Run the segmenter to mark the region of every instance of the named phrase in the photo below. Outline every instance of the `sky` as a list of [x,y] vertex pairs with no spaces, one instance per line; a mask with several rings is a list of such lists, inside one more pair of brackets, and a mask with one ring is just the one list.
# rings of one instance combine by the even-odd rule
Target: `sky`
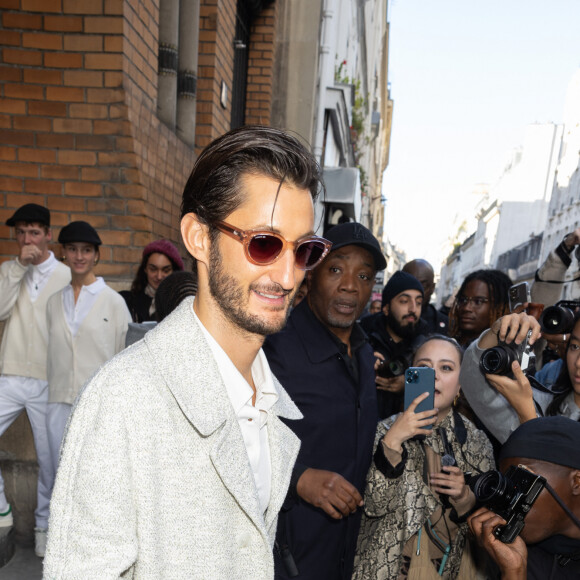
[[442,249],[445,241],[457,231],[454,222],[458,209],[475,206],[476,196],[472,193],[478,183],[494,184],[499,177],[511,150],[522,143],[526,125],[534,123],[562,122],[567,87],[580,62],[580,0],[388,0],[388,18],[390,22],[389,79],[394,106],[389,163],[383,178],[383,196],[387,199],[385,211],[385,232],[390,241],[407,253],[407,259],[427,258],[438,272],[444,256]]

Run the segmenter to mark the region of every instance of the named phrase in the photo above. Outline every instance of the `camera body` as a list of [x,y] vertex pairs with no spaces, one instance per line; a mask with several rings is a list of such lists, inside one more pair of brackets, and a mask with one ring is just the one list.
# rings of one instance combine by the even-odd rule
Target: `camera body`
[[567,334],[572,332],[573,328],[573,320],[576,312],[580,307],[580,301],[576,300],[561,300],[554,305],[544,309],[539,319],[541,327],[541,331],[548,334]]
[[379,365],[377,371],[377,375],[383,378],[394,378],[403,375],[409,366],[407,359],[403,356],[396,356],[389,359],[381,360],[379,361]]
[[507,375],[513,378],[513,374],[511,371],[511,365],[513,361],[518,361],[523,372],[527,374],[531,372],[535,369],[535,355],[529,341],[531,334],[531,330],[520,345],[513,343],[500,342],[497,346],[487,349],[483,353],[480,360],[480,370],[485,374]]
[[545,478],[520,467],[511,466],[504,475],[496,470],[491,470],[473,479],[470,484],[476,498],[480,503],[502,517],[507,523],[494,529],[494,535],[504,543],[512,543],[524,527],[524,519],[542,490],[546,484]]

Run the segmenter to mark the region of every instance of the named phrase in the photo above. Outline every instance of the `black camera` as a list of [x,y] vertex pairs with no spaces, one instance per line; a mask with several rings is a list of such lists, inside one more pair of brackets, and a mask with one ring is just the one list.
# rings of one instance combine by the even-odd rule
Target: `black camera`
[[567,334],[572,332],[573,328],[573,322],[576,311],[580,308],[580,301],[574,300],[563,300],[558,302],[553,306],[544,309],[539,319],[541,327],[541,331],[548,334]]
[[521,467],[511,466],[505,474],[495,470],[491,470],[473,479],[470,484],[476,498],[479,502],[503,518],[507,523],[494,529],[494,535],[501,541],[507,544],[512,543],[524,527],[524,519],[542,490],[546,484],[546,479]]
[[407,359],[403,356],[396,356],[390,359],[379,360],[379,365],[377,369],[377,375],[383,378],[392,378],[403,375],[409,366]]
[[512,343],[501,343],[494,347],[485,350],[482,355],[480,361],[480,369],[485,374],[492,374],[513,376],[511,370],[511,366],[514,361],[518,361],[523,372],[527,374],[531,372],[535,369],[535,355],[528,341],[531,335],[531,330],[524,341],[519,345]]

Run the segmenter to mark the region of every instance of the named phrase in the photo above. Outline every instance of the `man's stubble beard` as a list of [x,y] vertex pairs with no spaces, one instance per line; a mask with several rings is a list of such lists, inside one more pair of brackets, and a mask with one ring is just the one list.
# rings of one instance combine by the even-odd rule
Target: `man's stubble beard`
[[[262,319],[258,315],[250,314],[247,310],[244,301],[245,290],[241,287],[236,279],[225,271],[217,240],[211,244],[209,259],[209,289],[211,295],[226,318],[239,328],[248,333],[264,336],[278,332],[284,328],[290,312],[289,306],[295,293],[291,293],[290,300],[286,300],[284,306],[285,312],[283,317],[278,321],[274,322]],[[250,285],[248,293],[255,289],[258,285]],[[274,288],[260,287],[264,293]],[[276,291],[280,291],[280,286],[276,284]]]

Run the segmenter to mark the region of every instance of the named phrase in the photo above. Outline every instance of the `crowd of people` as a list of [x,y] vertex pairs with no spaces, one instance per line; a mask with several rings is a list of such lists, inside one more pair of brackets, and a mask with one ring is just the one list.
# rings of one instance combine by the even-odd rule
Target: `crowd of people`
[[[169,240],[155,240],[145,247],[130,290],[115,293],[97,274],[101,239],[89,222],[75,221],[59,230],[59,260],[51,251],[50,210],[26,203],[7,222],[14,230],[20,254],[0,266],[0,319],[6,321],[0,352],[0,435],[25,408],[30,419],[39,466],[35,535],[37,555],[44,557],[45,578],[219,578],[388,579],[566,579],[580,576],[580,312],[561,332],[549,334],[534,317],[529,303],[510,309],[511,278],[496,269],[471,272],[460,285],[448,315],[433,305],[434,270],[426,260],[414,259],[388,278],[380,300],[371,300],[376,274],[387,266],[379,241],[361,223],[345,222],[315,236],[315,200],[324,191],[319,164],[298,140],[275,128],[249,127],[233,130],[211,143],[198,157],[183,193],[181,227],[183,244],[194,264],[188,273],[178,249]],[[565,237],[538,272],[530,294],[535,306],[555,304],[580,238],[580,229]],[[433,391],[405,397],[407,369],[429,368]],[[484,372],[481,361],[492,348],[516,353],[501,373]],[[13,525],[13,514],[0,477],[0,528]],[[526,367],[522,354],[536,350],[537,368]],[[507,490],[483,484],[490,479],[503,482]],[[508,542],[501,533],[516,528]]]

